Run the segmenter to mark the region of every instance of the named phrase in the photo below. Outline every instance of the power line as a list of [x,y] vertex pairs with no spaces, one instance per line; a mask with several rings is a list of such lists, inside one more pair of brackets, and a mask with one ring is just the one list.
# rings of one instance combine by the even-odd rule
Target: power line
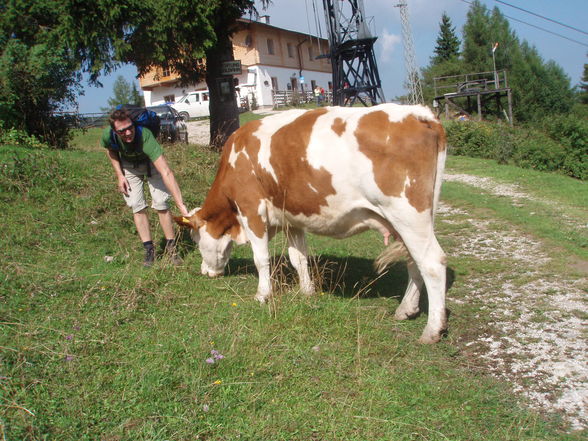
[[[526,25],[540,30],[559,37],[568,40],[586,47],[588,47],[588,44],[568,37],[563,35],[535,25],[529,23],[509,16],[503,13],[504,17],[505,17],[509,19]],[[467,0],[459,0],[461,1],[468,4],[473,4],[473,3]]]
[[510,7],[513,8],[520,10],[527,13],[549,21],[565,27],[587,35],[588,35],[588,32],[582,30],[555,20],[549,18],[533,12],[514,5],[508,3],[500,0],[493,0],[499,3],[500,3]]

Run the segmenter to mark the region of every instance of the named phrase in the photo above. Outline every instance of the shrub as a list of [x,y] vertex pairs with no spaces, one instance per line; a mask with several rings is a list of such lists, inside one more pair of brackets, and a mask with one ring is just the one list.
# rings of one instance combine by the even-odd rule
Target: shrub
[[494,159],[501,163],[507,163],[512,155],[513,148],[512,141],[512,136],[508,129],[502,124],[497,124],[481,123],[470,121],[465,122],[457,121],[453,121],[445,124],[445,128],[447,133],[448,143],[451,147],[451,154],[490,159]]
[[545,119],[542,124],[544,130],[549,137],[555,141],[561,144],[565,152],[565,156],[561,167],[564,172],[569,175],[581,179],[588,179],[588,121],[584,120],[572,115],[559,115],[554,117]]
[[546,136],[535,135],[531,137],[525,136],[519,136],[516,143],[516,150],[513,157],[513,162],[520,167],[534,169],[540,171],[556,171],[560,170],[563,164],[565,156],[564,151],[561,146]]
[[451,121],[444,123],[451,154],[497,160],[500,163],[513,163],[524,168],[531,168],[542,171],[556,171],[580,179],[588,179],[588,121],[573,115],[559,115],[547,118],[536,126],[512,128],[503,124],[471,121]]

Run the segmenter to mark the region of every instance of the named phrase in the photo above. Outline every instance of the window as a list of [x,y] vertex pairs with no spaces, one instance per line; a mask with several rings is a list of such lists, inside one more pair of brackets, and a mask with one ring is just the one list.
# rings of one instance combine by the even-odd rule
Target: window
[[171,70],[169,66],[164,66],[162,70],[162,76],[166,77],[171,75]]
[[278,80],[277,77],[271,77],[272,89],[275,91],[279,90],[278,84]]
[[274,49],[274,41],[271,39],[267,39],[267,44],[268,54],[272,55],[275,54]]
[[316,85],[317,85],[315,80],[311,80],[311,89],[313,92],[316,87]]
[[202,96],[202,101],[208,101],[209,99],[209,94],[207,93],[203,93]]
[[164,101],[167,103],[171,103],[175,102],[175,95],[173,94],[169,95],[164,96]]
[[294,58],[294,49],[292,44],[291,43],[287,43],[287,53],[289,58]]
[[311,46],[309,46],[308,49],[309,60],[312,61],[314,60],[313,47]]

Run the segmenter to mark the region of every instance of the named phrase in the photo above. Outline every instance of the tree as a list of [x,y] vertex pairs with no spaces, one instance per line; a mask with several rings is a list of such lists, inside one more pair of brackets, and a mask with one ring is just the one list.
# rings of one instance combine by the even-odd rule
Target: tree
[[[211,145],[218,148],[239,125],[234,85],[231,77],[221,75],[222,62],[234,60],[230,38],[235,29],[236,21],[247,11],[254,10],[254,0],[204,0],[196,2],[189,0],[122,0],[115,2],[108,0],[96,0],[92,2],[77,0],[58,0],[62,5],[62,31],[72,50],[80,60],[83,69],[91,73],[92,80],[96,82],[101,72],[109,73],[120,63],[134,63],[140,74],[145,74],[155,67],[166,67],[180,75],[182,85],[194,84],[205,78],[210,92]],[[267,5],[269,1],[263,0],[262,5]],[[204,57],[207,64],[200,63]]]
[[579,99],[582,104],[588,104],[588,64],[584,64],[583,74],[582,79],[579,85],[580,92],[579,93]]
[[107,108],[101,108],[101,111],[106,112],[111,112],[117,105],[126,104],[131,104],[139,106],[143,106],[143,100],[138,91],[134,83],[132,85],[121,75],[119,75],[113,85],[113,96],[107,100]]
[[448,15],[444,12],[442,16],[442,20],[440,24],[440,28],[439,35],[436,41],[436,46],[434,52],[435,55],[433,59],[434,63],[436,64],[450,60],[459,56],[460,41],[455,33],[455,29],[452,25],[451,20]]
[[68,140],[68,131],[63,119],[54,116],[55,112],[74,105],[76,96],[79,92],[81,79],[76,61],[71,56],[58,32],[59,12],[50,0],[24,1],[16,2],[1,1],[0,6],[0,92],[0,119],[5,129],[12,128],[22,130],[55,147],[66,147]]
[[569,112],[571,108],[573,97],[569,79],[560,66],[553,62],[544,62],[536,49],[525,41],[521,43],[505,18],[497,7],[490,11],[477,0],[472,3],[468,12],[466,22],[463,29],[463,53],[464,73],[487,72],[494,69],[491,47],[498,41],[499,45],[495,53],[496,69],[508,71],[508,83],[513,95],[513,112],[517,120],[522,121],[538,120],[546,114]]

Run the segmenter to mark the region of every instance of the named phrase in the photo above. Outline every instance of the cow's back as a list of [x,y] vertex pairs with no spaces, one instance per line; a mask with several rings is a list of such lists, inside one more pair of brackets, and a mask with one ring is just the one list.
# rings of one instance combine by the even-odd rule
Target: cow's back
[[344,235],[344,230],[371,211],[377,212],[382,205],[396,204],[399,208],[415,210],[419,212],[432,209],[439,151],[445,150],[445,140],[442,128],[429,109],[421,106],[399,106],[392,103],[368,108],[325,107],[309,111],[294,110],[271,116],[245,125],[231,137],[225,148],[224,160],[232,193],[230,197],[242,211],[249,211],[252,217],[257,217],[261,200],[266,202],[271,223],[280,223],[284,220],[319,234]]

